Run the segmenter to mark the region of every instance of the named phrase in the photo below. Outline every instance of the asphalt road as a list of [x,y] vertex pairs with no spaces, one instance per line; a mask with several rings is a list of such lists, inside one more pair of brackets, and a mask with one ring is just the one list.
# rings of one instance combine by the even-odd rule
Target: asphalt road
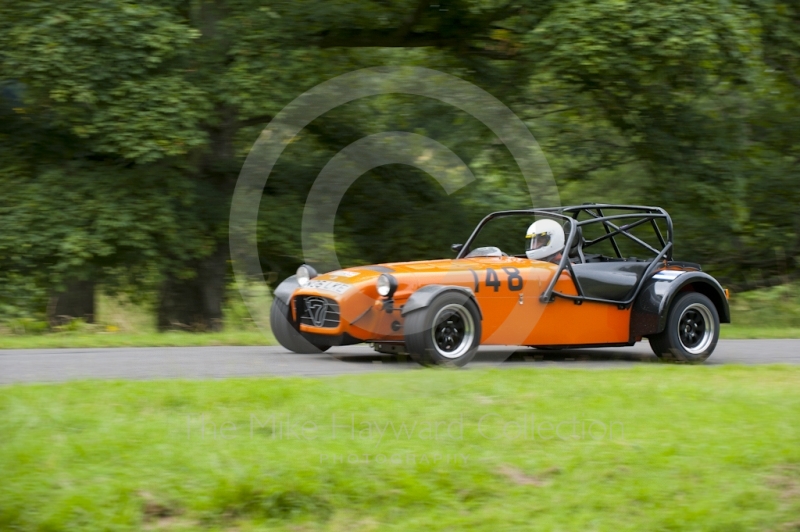
[[[294,355],[279,347],[248,347],[126,348],[21,350],[0,350],[0,384],[19,382],[55,382],[87,378],[108,379],[205,378],[214,378],[268,375],[293,376],[314,376],[412,370],[420,367],[402,357],[378,354],[366,346],[335,348],[323,355]],[[495,367],[506,368],[531,367],[535,368],[550,367],[589,369],[611,369],[658,362],[645,342],[632,347],[558,351],[554,352],[523,348],[482,347],[477,358],[466,368]],[[800,364],[800,340],[720,340],[714,355],[705,363],[710,365],[732,363],[749,364],[785,363]]]

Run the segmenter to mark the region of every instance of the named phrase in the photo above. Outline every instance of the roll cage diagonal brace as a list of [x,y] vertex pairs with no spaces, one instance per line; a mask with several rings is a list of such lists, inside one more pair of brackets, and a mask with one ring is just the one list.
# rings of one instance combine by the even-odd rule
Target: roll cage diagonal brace
[[[621,308],[625,308],[634,302],[644,282],[660,264],[672,260],[673,240],[673,225],[670,217],[664,209],[657,207],[605,204],[585,204],[577,206],[523,210],[501,211],[489,214],[480,222],[457,255],[458,259],[463,258],[469,253],[471,245],[483,227],[493,219],[506,216],[525,215],[543,216],[562,220],[570,224],[570,231],[556,271],[547,287],[540,297],[540,302],[549,303],[559,297],[580,303],[584,301],[597,302],[617,305]],[[573,270],[568,250],[572,249],[577,233],[577,227],[597,223],[602,224],[606,234],[602,236],[586,242],[579,248],[579,256],[581,263],[587,263],[582,249],[609,239],[618,258],[624,258],[615,237],[624,236],[648,251],[656,255],[639,280],[630,297],[623,301],[603,299],[585,296],[579,281]],[[631,234],[630,230],[649,222],[661,246],[660,250]],[[556,283],[565,269],[569,272],[579,295],[564,294],[555,291]],[[666,239],[656,221],[663,218],[667,227]],[[627,211],[619,214],[605,215],[603,209]],[[612,222],[634,220],[636,221],[619,226]],[[579,216],[585,212],[590,218],[579,222]]]

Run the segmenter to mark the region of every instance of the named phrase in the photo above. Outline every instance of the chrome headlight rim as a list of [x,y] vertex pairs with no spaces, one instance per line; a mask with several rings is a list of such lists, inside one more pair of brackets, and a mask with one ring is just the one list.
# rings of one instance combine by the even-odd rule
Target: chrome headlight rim
[[297,268],[296,275],[296,279],[298,284],[302,287],[308,284],[309,281],[318,275],[315,269],[307,264],[304,264]]
[[384,273],[377,278],[376,283],[376,290],[380,296],[388,299],[392,297],[397,289],[398,285],[397,279],[394,276]]

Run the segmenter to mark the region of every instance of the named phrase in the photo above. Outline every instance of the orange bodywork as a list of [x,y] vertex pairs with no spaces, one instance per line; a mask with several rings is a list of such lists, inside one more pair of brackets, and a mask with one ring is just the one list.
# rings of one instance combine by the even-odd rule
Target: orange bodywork
[[[339,326],[324,328],[301,324],[302,332],[333,336],[346,334],[363,342],[404,342],[402,307],[413,293],[421,287],[432,284],[464,287],[473,292],[482,316],[481,345],[593,345],[630,343],[630,308],[612,304],[591,302],[577,303],[560,298],[545,304],[539,299],[557,270],[557,264],[513,257],[479,257],[472,258],[384,264],[377,266],[355,267],[316,276],[307,286],[295,290],[294,296],[320,296],[335,300],[341,309]],[[383,299],[377,294],[376,281],[383,269],[398,280],[398,288],[394,296],[394,311],[386,312]],[[577,291],[568,271],[563,271],[556,285],[555,291],[576,296]]]

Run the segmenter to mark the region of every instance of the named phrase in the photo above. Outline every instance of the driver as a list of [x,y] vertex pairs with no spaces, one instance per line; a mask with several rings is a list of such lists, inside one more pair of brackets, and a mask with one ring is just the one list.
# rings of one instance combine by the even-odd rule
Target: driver
[[525,239],[530,239],[526,252],[528,258],[534,260],[557,262],[561,259],[565,244],[565,234],[561,224],[551,219],[540,219],[529,226]]

